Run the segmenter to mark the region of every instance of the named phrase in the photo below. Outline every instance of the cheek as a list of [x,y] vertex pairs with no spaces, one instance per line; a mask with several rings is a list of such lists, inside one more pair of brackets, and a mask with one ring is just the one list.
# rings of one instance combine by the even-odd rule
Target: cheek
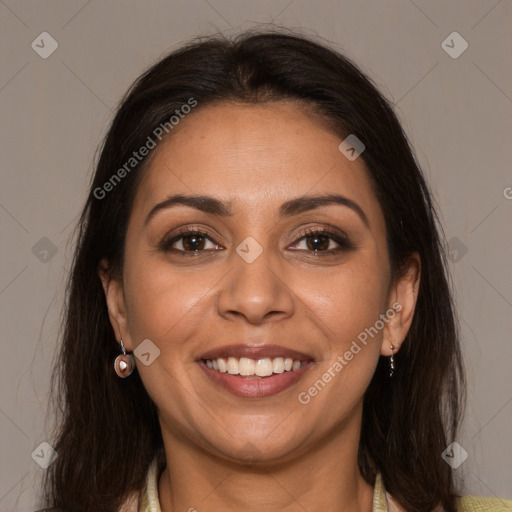
[[375,264],[370,264],[362,258],[355,258],[351,263],[336,270],[315,279],[310,276],[302,278],[296,289],[306,291],[300,294],[308,307],[325,325],[325,332],[333,344],[342,346],[356,337],[361,332],[375,323],[386,308],[388,281],[386,272]]
[[340,272],[326,281],[328,287],[318,288],[315,292],[309,288],[307,308],[321,319],[325,336],[323,360],[318,362],[318,367],[309,379],[306,379],[296,395],[298,403],[319,415],[326,424],[334,424],[345,417],[361,403],[362,398],[371,380],[379,358],[384,325],[379,316],[385,312],[385,287],[375,269],[373,275],[350,272]]
[[355,258],[352,264],[330,278],[328,287],[317,301],[325,311],[329,312],[325,317],[329,327],[330,347],[328,360],[323,361],[319,370],[319,377],[307,387],[299,398],[300,403],[316,401],[316,406],[321,407],[324,412],[326,421],[334,421],[359,403],[370,382],[379,358],[385,322],[381,320],[381,315],[386,313],[388,279],[387,268],[379,263],[376,256]]
[[131,259],[126,260],[125,285],[127,304],[127,312],[130,328],[135,344],[146,338],[152,339],[157,345],[163,344],[170,339],[177,341],[181,338],[179,334],[194,317],[206,290],[212,288],[208,281],[192,275],[189,279],[160,258],[148,258],[143,255],[136,255]]
[[305,405],[309,404],[323,414],[326,421],[336,421],[359,403],[370,382],[380,355],[380,350],[385,323],[381,319],[381,315],[386,313],[388,274],[384,265],[379,266],[377,258],[370,252],[366,257],[362,254],[326,277],[314,280],[304,280],[303,289],[307,291],[304,298],[308,311],[312,311],[321,322],[325,336],[324,349],[324,358],[320,363],[314,377],[305,383],[298,396],[299,403]]
[[[173,396],[173,403],[186,403],[190,399],[188,390],[192,387],[190,380],[190,371],[195,365],[191,356],[195,346],[194,342],[196,329],[201,326],[202,316],[200,310],[204,306],[205,292],[214,285],[209,280],[191,276],[190,280],[181,272],[160,258],[150,258],[141,251],[125,261],[125,284],[129,325],[132,342],[135,348],[144,340],[149,339],[158,349],[158,356],[147,366],[140,361],[136,361],[139,373],[145,388],[158,407],[167,410],[169,405],[169,396]],[[183,422],[184,411],[179,408],[173,412],[175,421]]]

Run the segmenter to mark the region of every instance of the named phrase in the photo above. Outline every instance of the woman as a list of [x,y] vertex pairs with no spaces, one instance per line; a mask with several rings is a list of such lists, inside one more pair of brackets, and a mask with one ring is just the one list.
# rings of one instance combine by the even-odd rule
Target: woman
[[48,506],[71,511],[286,511],[347,510],[354,511],[511,510],[512,501],[458,496],[448,458],[453,457],[464,396],[463,368],[441,237],[429,191],[406,138],[388,102],[350,61],[322,45],[298,36],[269,32],[242,35],[232,41],[219,37],[195,41],[164,58],[138,79],[121,104],[104,143],[81,221],[66,310],[64,341],[59,364],[63,417],[54,447],[59,455],[47,473]]

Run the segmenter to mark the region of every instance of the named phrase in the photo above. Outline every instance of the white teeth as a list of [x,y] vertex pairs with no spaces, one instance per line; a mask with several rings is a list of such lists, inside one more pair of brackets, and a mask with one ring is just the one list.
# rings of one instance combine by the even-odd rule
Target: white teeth
[[284,372],[285,371],[284,358],[280,357],[273,359],[273,373],[275,373],[279,374]]
[[239,369],[240,375],[247,376],[254,375],[255,373],[255,364],[254,360],[247,358],[240,358],[239,363]]
[[[264,359],[259,359],[256,364],[256,368],[255,373],[258,376],[263,377],[271,375],[273,372],[273,366],[272,361],[269,357]],[[300,360],[299,362],[299,368],[300,366]]]
[[239,361],[238,359],[233,357],[229,357],[227,361],[227,373],[235,375],[239,374]]
[[218,358],[217,360],[218,370],[223,373],[227,372],[227,364],[225,360],[221,358]]
[[219,358],[205,361],[208,368],[224,373],[228,373],[234,375],[248,376],[265,377],[275,374],[280,374],[286,372],[299,370],[306,362],[299,360],[295,360],[291,358],[275,357],[277,358],[263,358],[256,360],[244,357],[241,358],[229,357],[227,358]]

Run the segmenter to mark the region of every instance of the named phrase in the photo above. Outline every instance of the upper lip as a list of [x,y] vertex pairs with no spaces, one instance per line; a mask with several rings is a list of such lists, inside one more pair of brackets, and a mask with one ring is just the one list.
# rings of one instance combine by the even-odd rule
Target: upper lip
[[291,358],[295,360],[313,360],[312,356],[296,350],[275,344],[251,344],[246,344],[228,345],[212,349],[201,355],[199,359],[212,360],[212,359],[232,357],[239,358],[244,357],[256,360],[266,358],[273,358],[278,357]]

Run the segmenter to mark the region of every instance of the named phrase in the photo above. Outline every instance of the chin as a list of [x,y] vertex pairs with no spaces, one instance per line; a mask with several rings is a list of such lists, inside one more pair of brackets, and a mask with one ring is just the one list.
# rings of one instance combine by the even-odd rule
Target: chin
[[246,432],[240,432],[231,432],[232,436],[226,434],[210,439],[210,449],[213,448],[214,452],[221,457],[235,463],[254,466],[265,466],[282,463],[292,459],[298,456],[306,450],[305,443],[309,436],[306,434],[299,436],[290,436],[290,432],[281,431],[278,435],[271,435],[277,432],[260,433],[260,436],[250,435]]

